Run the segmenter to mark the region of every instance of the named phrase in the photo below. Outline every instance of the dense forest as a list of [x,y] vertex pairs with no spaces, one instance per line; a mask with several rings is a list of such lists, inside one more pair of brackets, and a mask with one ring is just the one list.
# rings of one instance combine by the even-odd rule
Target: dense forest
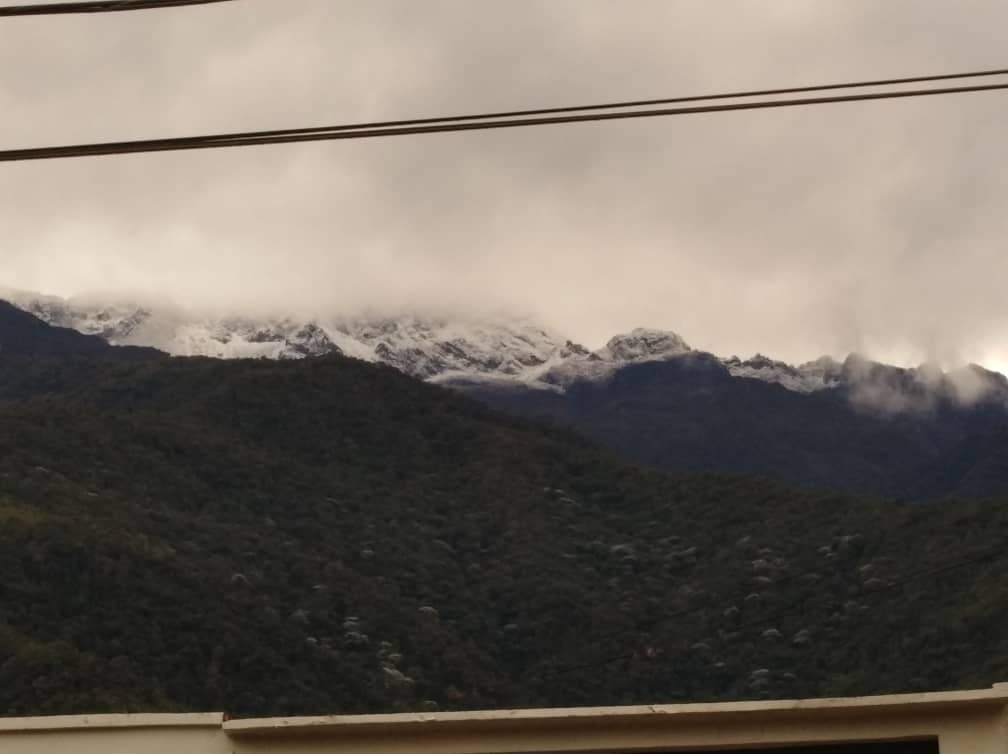
[[1008,506],[994,499],[924,504],[799,491],[763,479],[706,475],[674,476],[628,465],[575,434],[505,417],[455,393],[415,381],[392,370],[338,357],[288,362],[122,357],[113,348],[92,353],[0,353],[0,715],[114,711],[222,709],[241,715],[605,704],[828,695],[982,686],[1008,678],[1008,580],[1005,575]]

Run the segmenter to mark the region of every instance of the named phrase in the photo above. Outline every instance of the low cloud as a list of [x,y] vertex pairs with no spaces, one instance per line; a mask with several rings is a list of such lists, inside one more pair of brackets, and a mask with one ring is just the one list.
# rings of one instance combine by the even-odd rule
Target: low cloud
[[973,364],[945,371],[936,363],[927,363],[915,368],[905,370],[879,365],[859,358],[849,358],[844,365],[852,403],[861,408],[889,413],[930,413],[944,406],[970,407],[985,402],[1008,404],[1008,379]]
[[[854,351],[901,363],[938,362],[1008,366],[1003,280],[1008,279],[1007,155],[1008,97],[994,94],[473,134],[5,165],[0,172],[0,283],[68,295],[103,289],[166,296],[186,306],[310,312],[392,308],[525,311],[592,347],[639,324],[674,329],[704,349],[726,354],[761,351],[792,361]],[[0,141],[10,147],[480,111],[995,67],[1001,65],[1008,8],[996,0],[944,4],[899,0],[668,2],[661,0],[368,1],[362,2],[246,0],[184,10],[8,21],[0,26]]]

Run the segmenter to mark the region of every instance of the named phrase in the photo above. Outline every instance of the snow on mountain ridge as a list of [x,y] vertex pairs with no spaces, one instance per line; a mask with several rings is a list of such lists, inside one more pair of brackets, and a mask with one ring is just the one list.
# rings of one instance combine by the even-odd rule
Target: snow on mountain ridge
[[67,327],[88,335],[97,335],[111,342],[124,340],[152,316],[150,310],[132,302],[116,302],[90,305],[80,301],[36,294],[4,288],[0,288],[0,297],[54,326]]
[[[537,389],[564,391],[573,382],[604,380],[626,364],[676,359],[697,353],[677,333],[641,327],[614,337],[594,352],[527,319],[429,317],[410,314],[302,319],[291,317],[225,317],[191,312],[166,304],[158,307],[134,302],[68,299],[0,289],[0,297],[52,324],[100,336],[113,344],[149,346],[180,356],[291,359],[337,354],[389,365],[415,377],[444,384],[485,381],[507,384],[521,383]],[[796,366],[758,355],[744,361],[734,356],[720,360],[731,376],[777,384],[791,391],[809,393],[849,386],[855,399],[874,404],[921,407],[933,405],[934,395],[942,394],[964,403],[992,396],[1008,396],[1008,380],[1002,375],[973,366],[946,373],[933,364],[909,369],[887,366],[852,354],[842,363],[828,356]]]
[[677,334],[672,332],[647,328],[637,328],[628,333],[615,336],[609,340],[605,347],[596,352],[601,359],[611,361],[634,362],[645,360],[659,360],[684,354],[692,351],[691,347]]
[[578,380],[602,380],[607,378],[619,368],[628,364],[649,361],[664,361],[692,353],[693,349],[675,332],[646,328],[636,328],[630,332],[612,337],[605,346],[593,352],[569,342],[569,352],[563,358],[545,366],[536,376],[537,385],[561,389]]
[[114,345],[148,345],[178,356],[293,359],[339,353],[363,360],[388,364],[418,378],[429,379],[451,372],[534,380],[536,373],[549,364],[588,350],[527,320],[481,319],[453,320],[415,315],[339,317],[309,319],[279,318],[221,317],[167,308],[160,309],[119,302],[98,303],[0,289],[0,296],[47,322],[101,336]]
[[594,352],[531,321],[511,318],[449,319],[407,314],[394,316],[370,315],[309,319],[208,316],[169,307],[157,309],[128,302],[103,302],[0,291],[1,296],[50,323],[100,335],[114,345],[148,345],[178,356],[290,359],[338,353],[372,362],[385,363],[415,377],[449,383],[461,379],[506,379],[540,387],[564,385],[579,379],[600,379],[625,363],[672,358],[692,350],[676,333],[642,328],[612,338],[604,347]]
[[756,379],[781,385],[786,388],[797,392],[808,393],[837,387],[842,384],[842,365],[831,357],[827,356],[796,366],[773,360],[761,354],[757,354],[750,359],[743,361],[735,356],[722,360],[733,377]]

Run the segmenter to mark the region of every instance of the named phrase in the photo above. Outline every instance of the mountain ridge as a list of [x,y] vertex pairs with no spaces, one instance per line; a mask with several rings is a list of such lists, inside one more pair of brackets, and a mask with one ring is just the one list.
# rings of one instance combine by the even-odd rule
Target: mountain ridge
[[[339,317],[265,317],[202,315],[165,305],[159,307],[128,301],[68,299],[0,288],[0,296],[49,324],[100,337],[112,344],[153,347],[173,355],[225,358],[254,358],[295,359],[336,353],[392,366],[411,376],[452,386],[473,383],[521,383],[536,389],[561,392],[577,381],[605,379],[627,364],[674,359],[697,351],[675,332],[643,327],[613,336],[605,345],[594,351],[526,318],[489,317],[449,318],[405,313],[394,315],[369,314]],[[956,395],[963,404],[995,394],[1008,404],[1008,378],[973,364],[946,372],[927,364],[916,367],[893,367],[853,354],[841,361],[827,355],[796,366],[757,353],[751,358],[717,357],[731,376],[776,384],[794,392],[811,393],[859,384],[850,396],[858,403],[895,410],[926,410],[929,392]]]
[[0,298],[0,353],[8,356],[85,354],[92,355],[114,355],[124,357],[139,357],[161,355],[155,349],[136,347],[115,348],[98,335],[85,335],[74,329],[49,325],[37,317],[5,301]]
[[[946,373],[930,364],[913,369],[896,368],[853,355],[840,362],[826,357],[799,369],[759,355],[752,360],[724,359],[692,347],[675,333],[643,328],[615,337],[595,352],[527,322],[465,323],[406,316],[397,319],[361,318],[338,329],[294,320],[266,325],[248,319],[220,321],[216,342],[232,348],[233,355],[273,356],[277,362],[350,356],[462,393],[505,413],[560,425],[583,434],[635,462],[678,473],[709,472],[767,475],[793,484],[852,493],[929,499],[954,495],[977,496],[1008,493],[1008,379],[974,365]],[[108,358],[161,354],[157,351],[114,348],[99,337],[58,328],[51,331],[103,350]],[[130,334],[123,340],[136,340],[152,320],[126,306],[117,310]],[[108,335],[119,327],[109,309],[100,309],[78,327]],[[57,300],[45,302],[45,315],[63,321],[73,313]],[[35,332],[47,326],[33,315],[8,306],[22,324],[30,320]]]

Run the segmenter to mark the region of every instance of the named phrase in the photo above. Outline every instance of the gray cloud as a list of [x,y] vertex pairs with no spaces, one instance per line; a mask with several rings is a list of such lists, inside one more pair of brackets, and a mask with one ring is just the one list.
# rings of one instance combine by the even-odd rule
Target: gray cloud
[[[722,353],[762,351],[793,360],[854,350],[899,361],[968,360],[1008,367],[1005,305],[1008,95],[996,94],[472,134],[4,165],[0,170],[0,283],[64,294],[100,289],[160,292],[184,303],[266,308],[347,309],[370,307],[508,308],[532,313],[591,346],[635,324],[676,329],[695,345]],[[505,109],[1003,66],[1008,7],[998,0],[945,3],[908,0],[400,0],[244,0],[188,10],[5,21],[0,27],[0,142],[9,147]]]

